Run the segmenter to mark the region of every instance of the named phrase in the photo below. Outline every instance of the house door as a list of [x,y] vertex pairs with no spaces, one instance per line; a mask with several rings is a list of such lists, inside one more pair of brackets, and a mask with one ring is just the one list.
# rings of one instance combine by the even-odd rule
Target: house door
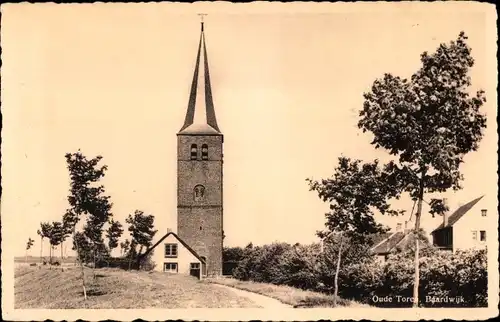
[[200,263],[191,263],[190,266],[190,275],[195,277],[199,279],[201,277],[200,274]]

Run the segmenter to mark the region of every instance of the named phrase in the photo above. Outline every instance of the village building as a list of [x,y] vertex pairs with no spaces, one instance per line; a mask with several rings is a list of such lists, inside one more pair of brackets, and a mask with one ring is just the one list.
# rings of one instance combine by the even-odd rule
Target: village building
[[432,233],[433,245],[442,250],[454,252],[457,250],[474,249],[482,249],[486,248],[487,229],[488,225],[487,221],[488,211],[487,213],[486,199],[483,195],[461,206],[450,215],[447,213],[443,215],[443,221]]
[[[370,253],[375,256],[376,260],[382,263],[386,261],[389,255],[407,249],[407,247],[412,247],[414,242],[413,235],[413,229],[414,223],[411,221],[406,221],[404,230],[402,223],[398,223],[395,232],[383,234],[381,240],[377,243],[370,249]],[[426,243],[420,243],[421,248],[427,247]]]
[[[451,214],[447,213],[443,214],[443,220],[438,227],[431,232],[433,246],[442,251],[446,251],[455,252],[456,250],[477,249],[482,249],[486,248],[487,227],[487,207],[485,198],[482,196],[462,205]],[[370,251],[376,258],[379,262],[385,262],[390,254],[395,253],[410,246],[409,241],[411,240],[412,230],[414,223],[410,222],[405,222],[405,229],[402,229],[402,224],[398,223],[397,227],[395,232],[385,235],[381,235],[382,240],[374,245]],[[420,243],[420,250],[428,246],[424,243]]]
[[223,225],[223,135],[218,126],[213,102],[203,22],[201,22],[201,32],[193,78],[184,124],[177,134],[177,233],[169,231],[146,252],[150,254],[153,250],[152,259],[156,263],[155,270],[173,273],[191,274],[200,277],[207,275],[222,275]]

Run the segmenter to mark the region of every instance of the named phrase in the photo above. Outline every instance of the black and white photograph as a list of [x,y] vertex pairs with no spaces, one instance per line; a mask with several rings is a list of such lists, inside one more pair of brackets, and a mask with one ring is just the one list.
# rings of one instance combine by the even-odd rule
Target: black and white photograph
[[8,320],[201,320],[332,320],[479,319],[497,316],[499,296],[498,253],[497,14],[493,5],[476,2],[447,1],[434,3],[411,1],[405,2],[295,3],[170,2],[61,4],[49,3],[7,3],[1,5],[1,220],[2,316]]

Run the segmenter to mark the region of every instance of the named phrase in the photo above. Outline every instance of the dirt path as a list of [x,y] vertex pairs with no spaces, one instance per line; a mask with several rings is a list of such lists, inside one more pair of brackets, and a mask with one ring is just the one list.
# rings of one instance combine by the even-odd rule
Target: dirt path
[[279,300],[255,293],[247,291],[224,285],[212,283],[211,285],[229,290],[234,293],[238,296],[245,297],[253,302],[259,306],[263,308],[292,308],[292,306],[281,302]]

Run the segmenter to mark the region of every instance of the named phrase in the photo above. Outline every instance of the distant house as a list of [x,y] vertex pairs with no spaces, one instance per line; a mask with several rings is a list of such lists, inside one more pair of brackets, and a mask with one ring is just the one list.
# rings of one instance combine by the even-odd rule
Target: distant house
[[443,221],[432,233],[433,245],[443,250],[454,252],[459,249],[480,249],[486,247],[487,215],[487,210],[485,206],[483,196],[481,196],[461,206],[450,215],[447,214],[443,215]]
[[156,271],[179,274],[191,275],[200,279],[206,275],[206,264],[205,259],[201,257],[179,237],[179,236],[172,232],[167,232],[157,243],[147,250],[143,256],[147,255],[154,249],[151,260],[152,259],[156,265],[154,269]]
[[[398,222],[396,232],[382,235],[378,242],[370,249],[370,253],[374,255],[378,261],[383,263],[387,260],[387,256],[400,250],[404,250],[408,245],[409,241],[414,239],[410,238],[412,229],[408,228],[413,224],[410,222],[406,222],[404,231],[402,228],[402,224]],[[426,245],[421,244],[422,247],[426,247]]]

